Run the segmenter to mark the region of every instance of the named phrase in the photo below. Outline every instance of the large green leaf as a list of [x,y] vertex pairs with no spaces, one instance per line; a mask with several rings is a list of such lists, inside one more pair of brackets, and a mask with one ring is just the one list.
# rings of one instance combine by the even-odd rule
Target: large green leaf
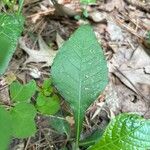
[[17,45],[17,41],[23,29],[23,25],[24,21],[23,17],[20,15],[13,15],[15,14],[9,15],[1,13],[0,13],[0,75],[4,73],[13,54],[15,50]]
[[13,132],[13,136],[16,138],[24,138],[34,135],[36,131],[36,127],[34,119],[36,115],[36,111],[33,105],[32,105],[28,103],[18,103],[13,109],[12,107],[10,114],[11,112],[12,122]]
[[33,80],[30,81],[30,82],[24,85],[23,85],[17,81],[14,81],[10,86],[10,90],[9,88],[10,92],[11,100],[17,102],[30,101],[31,97],[32,97],[36,90],[36,82]]
[[99,95],[101,91],[103,91],[108,81],[108,72],[106,62],[101,46],[100,46],[90,25],[84,25],[80,27],[79,27],[69,40],[65,42],[63,46],[60,48],[59,52],[56,57],[52,66],[52,70],[51,71],[52,75],[52,79],[54,84],[60,93],[70,105],[73,110],[75,120],[76,132],[76,141],[78,142],[80,137],[80,133],[82,128],[82,124],[84,117],[85,112],[86,110],[90,105]]
[[103,136],[99,142],[91,148],[89,149],[92,150],[134,150],[146,150],[150,149],[150,120],[146,120],[141,118],[140,116],[133,114],[122,114],[120,115],[111,121],[111,122],[108,126]]
[[4,108],[0,107],[0,150],[4,150],[8,149],[9,144],[12,133],[11,123],[11,119],[10,115]]

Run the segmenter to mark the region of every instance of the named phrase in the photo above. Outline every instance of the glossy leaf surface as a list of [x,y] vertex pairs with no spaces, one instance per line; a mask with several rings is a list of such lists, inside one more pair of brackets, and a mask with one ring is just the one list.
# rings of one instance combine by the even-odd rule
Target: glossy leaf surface
[[146,150],[150,149],[150,120],[146,120],[137,115],[133,114],[122,114],[118,116],[111,121],[102,137],[98,143],[88,150],[90,150],[132,150]]

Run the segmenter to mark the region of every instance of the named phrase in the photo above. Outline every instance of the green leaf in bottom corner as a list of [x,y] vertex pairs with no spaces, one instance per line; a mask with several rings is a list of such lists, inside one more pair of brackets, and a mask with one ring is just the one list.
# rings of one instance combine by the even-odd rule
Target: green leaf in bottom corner
[[14,14],[8,14],[0,13],[0,75],[4,73],[7,68],[8,65],[10,60],[11,60],[12,56],[15,51],[17,44],[18,39],[20,36],[23,29],[24,20],[23,16]]
[[47,96],[43,95],[43,93],[39,93],[39,94],[36,100],[36,106],[37,110],[43,114],[52,115],[56,113],[57,113],[60,108],[60,103],[59,99],[57,95],[54,95],[50,97],[45,97]]
[[146,120],[135,114],[122,114],[118,116],[111,121],[102,137],[98,143],[97,143],[92,147],[89,150],[131,150],[146,150],[150,149],[150,120]]
[[31,97],[32,97],[36,90],[36,82],[33,80],[31,80],[31,81],[24,85],[17,81],[15,81],[11,84],[9,89],[10,91],[11,100],[17,102],[26,102],[30,101]]
[[19,103],[13,108],[12,108],[10,113],[12,118],[13,135],[16,138],[26,138],[30,136],[33,136],[34,135],[36,131],[36,127],[34,119],[36,115],[36,111],[34,106],[32,104],[26,103]]
[[4,150],[8,149],[8,148],[12,134],[11,119],[9,112],[7,112],[4,108],[0,107],[0,150]]
[[55,86],[63,97],[70,105],[73,111],[75,120],[76,134],[76,141],[78,142],[80,138],[80,134],[82,129],[82,125],[85,113],[87,109],[96,99],[106,86],[108,82],[108,72],[107,65],[103,51],[96,38],[91,26],[89,25],[83,25],[76,30],[69,40],[65,42],[63,46],[60,48],[58,53],[54,60],[51,70],[52,80]]

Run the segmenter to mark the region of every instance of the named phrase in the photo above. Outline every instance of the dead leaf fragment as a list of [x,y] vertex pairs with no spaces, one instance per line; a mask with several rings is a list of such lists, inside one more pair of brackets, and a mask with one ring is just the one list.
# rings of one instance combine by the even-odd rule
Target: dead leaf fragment
[[[150,65],[150,58],[148,54],[144,51],[143,47],[139,46],[134,52],[132,56],[126,63],[125,60],[125,54],[118,51],[113,57],[112,62],[109,67],[111,68],[110,71],[114,73],[124,84],[135,92],[140,96],[143,98],[148,99],[150,98],[150,78],[149,69],[148,69]],[[122,60],[124,59],[121,64],[121,62],[116,59],[117,53],[120,53],[120,55],[118,55]],[[114,66],[115,70],[111,69],[114,67],[111,66]],[[127,51],[128,53],[130,52],[128,51]],[[119,62],[120,62],[120,64],[118,63]]]
[[35,79],[39,79],[41,76],[41,72],[37,69],[39,68],[35,67],[33,68],[29,68],[30,71],[29,75],[33,77]]
[[65,119],[68,121],[71,127],[73,126],[75,122],[73,117],[69,116],[68,115]]
[[53,61],[53,60],[55,57],[57,53],[58,52],[51,49],[51,48],[47,46],[47,45],[44,41],[40,35],[38,38],[39,48],[41,49],[37,50],[31,49],[27,47],[24,40],[22,39],[24,38],[20,38],[19,42],[20,46],[20,48],[24,50],[29,56],[27,60],[26,59],[25,64],[32,62],[39,63],[44,62],[44,65],[41,67],[48,67],[52,65]]
[[119,10],[120,11],[122,11],[124,8],[125,4],[123,0],[112,0],[109,2],[104,6],[100,6],[100,9],[103,9],[109,12],[113,11],[115,8]]
[[112,41],[121,41],[125,38],[123,38],[123,34],[121,28],[117,25],[114,23],[110,21],[108,21],[107,30],[109,34]]
[[56,41],[58,48],[60,48],[64,42],[63,38],[57,33],[56,36]]
[[106,13],[104,13],[97,11],[93,11],[95,12],[91,12],[89,15],[90,18],[95,22],[104,22],[105,21],[107,16]]

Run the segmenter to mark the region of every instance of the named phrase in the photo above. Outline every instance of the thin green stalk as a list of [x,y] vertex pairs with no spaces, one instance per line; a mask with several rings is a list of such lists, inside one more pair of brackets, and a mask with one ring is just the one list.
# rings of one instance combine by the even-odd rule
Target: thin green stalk
[[24,0],[19,0],[19,5],[18,14],[20,14],[22,10],[23,6]]
[[79,150],[79,146],[77,145],[79,145],[77,141],[74,143],[72,143],[72,149],[75,150]]

